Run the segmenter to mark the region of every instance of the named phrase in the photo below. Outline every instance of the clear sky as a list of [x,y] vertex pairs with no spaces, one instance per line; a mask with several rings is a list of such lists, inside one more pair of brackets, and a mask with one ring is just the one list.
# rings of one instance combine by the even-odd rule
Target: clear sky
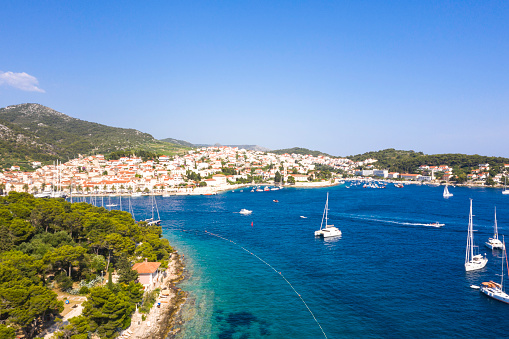
[[342,156],[389,148],[422,151],[428,154],[457,153],[509,156],[509,1],[149,1],[3,1],[0,10],[0,107],[28,102],[39,103],[74,117],[113,126],[135,128],[161,139],[171,137],[197,143],[256,144],[272,149],[300,146]]

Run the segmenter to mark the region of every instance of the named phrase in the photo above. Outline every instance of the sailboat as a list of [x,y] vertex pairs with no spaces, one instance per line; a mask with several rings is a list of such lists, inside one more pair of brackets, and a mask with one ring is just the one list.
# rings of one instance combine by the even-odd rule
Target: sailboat
[[342,232],[337,228],[332,225],[328,225],[328,198],[329,194],[327,192],[327,197],[321,223],[320,230],[316,231],[315,232],[315,236],[318,237],[322,237],[324,238],[336,236],[341,236]]
[[[154,194],[150,196],[152,207],[152,217],[148,219],[145,220],[146,223],[147,221],[147,226],[155,225],[160,226],[160,222],[161,222],[157,205]],[[157,219],[155,219],[155,216],[154,211],[158,212],[157,213]]]
[[470,199],[470,208],[468,229],[467,244],[466,248],[465,265],[465,271],[469,271],[481,269],[485,267],[488,259],[481,254],[474,255],[474,248],[473,239],[473,235],[474,229],[473,231],[472,204],[472,199]]
[[446,184],[444,189],[443,196],[445,198],[452,197],[453,195],[453,194],[449,192],[448,187],[448,185]]
[[504,175],[504,191],[503,189],[502,194],[505,194],[503,195],[509,194],[509,190],[507,190],[506,182],[506,178]]
[[[501,280],[500,284],[496,283],[492,281],[487,282],[483,282],[480,291],[486,295],[494,299],[501,301],[505,303],[509,303],[509,295],[505,292],[503,288],[504,266],[504,258],[507,263],[507,255],[504,249],[504,254],[502,257]],[[504,241],[503,245],[505,250],[505,241]],[[509,265],[508,268],[509,271]]]
[[493,238],[489,238],[488,242],[485,243],[488,248],[493,249],[504,249],[505,247],[503,243],[498,239],[498,231],[496,215],[496,207],[495,209],[494,234]]

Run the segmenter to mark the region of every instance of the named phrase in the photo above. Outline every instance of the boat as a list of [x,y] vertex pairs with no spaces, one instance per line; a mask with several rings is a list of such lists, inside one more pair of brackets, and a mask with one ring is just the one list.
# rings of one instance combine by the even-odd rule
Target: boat
[[505,247],[503,243],[498,239],[498,231],[496,215],[496,207],[495,210],[494,229],[494,236],[491,238],[489,238],[488,242],[485,243],[486,246],[491,249],[502,249],[502,251]]
[[440,227],[445,226],[445,224],[437,222],[433,223],[424,224],[427,226],[436,227]]
[[140,197],[142,196],[142,192],[133,192],[131,195],[131,197]]
[[315,237],[321,237],[326,238],[336,236],[341,236],[342,232],[337,228],[332,225],[328,225],[328,198],[329,194],[327,192],[327,197],[322,219],[320,230],[316,231],[315,232]]
[[242,209],[241,209],[239,213],[243,215],[248,215],[252,213],[252,210]]
[[468,230],[467,243],[466,247],[465,264],[465,271],[471,271],[481,269],[485,267],[488,260],[486,257],[481,254],[474,255],[474,247],[473,240],[473,232],[474,232],[473,228],[472,207],[472,199],[470,199],[470,208]]
[[507,195],[505,194],[509,194],[509,190],[507,190],[506,181],[506,176],[504,176],[504,191],[503,189],[502,194]]
[[444,198],[448,198],[453,196],[453,194],[449,192],[448,187],[448,185],[446,184],[444,189],[443,196]]
[[[503,287],[504,267],[504,258],[507,263],[507,255],[504,249],[504,255],[502,256],[501,279],[500,284],[496,283],[492,281],[487,282],[483,282],[480,291],[489,297],[494,299],[505,303],[509,303],[509,295],[505,292]],[[505,249],[505,244],[503,242],[504,247]],[[509,271],[509,265],[508,268]]]
[[278,203],[280,201],[278,200],[273,200],[273,202]]
[[[161,222],[159,213],[154,194],[150,196],[152,208],[152,217],[145,220],[146,223],[147,221],[147,226],[155,225],[160,226]],[[157,212],[157,219],[155,219],[155,212]]]
[[300,216],[300,218],[306,219],[308,217],[303,216]]

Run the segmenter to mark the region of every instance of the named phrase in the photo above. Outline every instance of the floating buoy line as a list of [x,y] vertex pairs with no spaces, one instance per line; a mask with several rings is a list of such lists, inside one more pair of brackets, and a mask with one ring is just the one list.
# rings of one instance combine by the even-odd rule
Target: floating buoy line
[[[242,246],[231,240],[219,235],[205,230],[204,233],[208,235],[216,237],[223,240],[231,243],[237,246],[249,254],[253,256],[263,263],[269,267],[276,273],[283,278],[286,282],[300,299],[307,309],[320,329],[325,338],[328,338],[321,325],[301,295],[297,291],[294,287],[287,279],[282,273],[281,271],[277,271],[274,267],[254,253],[250,251]],[[193,230],[189,232],[202,233],[199,231]],[[180,231],[186,232],[186,230],[182,230]]]

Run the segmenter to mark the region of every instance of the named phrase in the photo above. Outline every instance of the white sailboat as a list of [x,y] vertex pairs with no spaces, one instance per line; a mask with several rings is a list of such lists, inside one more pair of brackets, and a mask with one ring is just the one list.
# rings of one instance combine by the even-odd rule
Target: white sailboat
[[341,236],[342,232],[337,228],[332,225],[328,225],[328,198],[329,194],[327,192],[327,197],[321,223],[320,230],[316,231],[315,232],[315,236],[320,237],[326,238],[336,236]]
[[[150,198],[152,206],[152,217],[145,220],[146,221],[148,226],[155,225],[160,226],[161,221],[155,197],[154,195],[151,195]],[[157,219],[155,219],[155,214],[154,212],[158,213],[157,214]]]
[[470,208],[468,229],[467,244],[466,248],[465,265],[465,271],[469,271],[481,269],[485,267],[488,259],[481,254],[474,255],[474,247],[473,240],[473,235],[474,229],[473,231],[472,204],[472,199],[470,199]]
[[502,194],[505,194],[503,195],[509,194],[509,190],[507,190],[506,182],[506,178],[504,175],[504,191],[503,189]]
[[496,215],[496,206],[495,208],[494,234],[493,238],[489,238],[488,242],[485,243],[488,248],[493,249],[503,249],[505,248],[504,243],[501,242],[498,238],[498,231]]
[[[487,282],[483,282],[480,291],[486,295],[494,299],[501,301],[505,303],[509,303],[509,295],[505,292],[503,288],[504,268],[504,258],[507,263],[507,255],[504,249],[504,254],[502,257],[501,280],[500,284],[496,283],[492,281]],[[505,248],[505,241],[503,244]]]
[[448,185],[446,184],[444,189],[443,196],[444,198],[448,198],[453,196],[453,194],[449,192],[448,187]]

